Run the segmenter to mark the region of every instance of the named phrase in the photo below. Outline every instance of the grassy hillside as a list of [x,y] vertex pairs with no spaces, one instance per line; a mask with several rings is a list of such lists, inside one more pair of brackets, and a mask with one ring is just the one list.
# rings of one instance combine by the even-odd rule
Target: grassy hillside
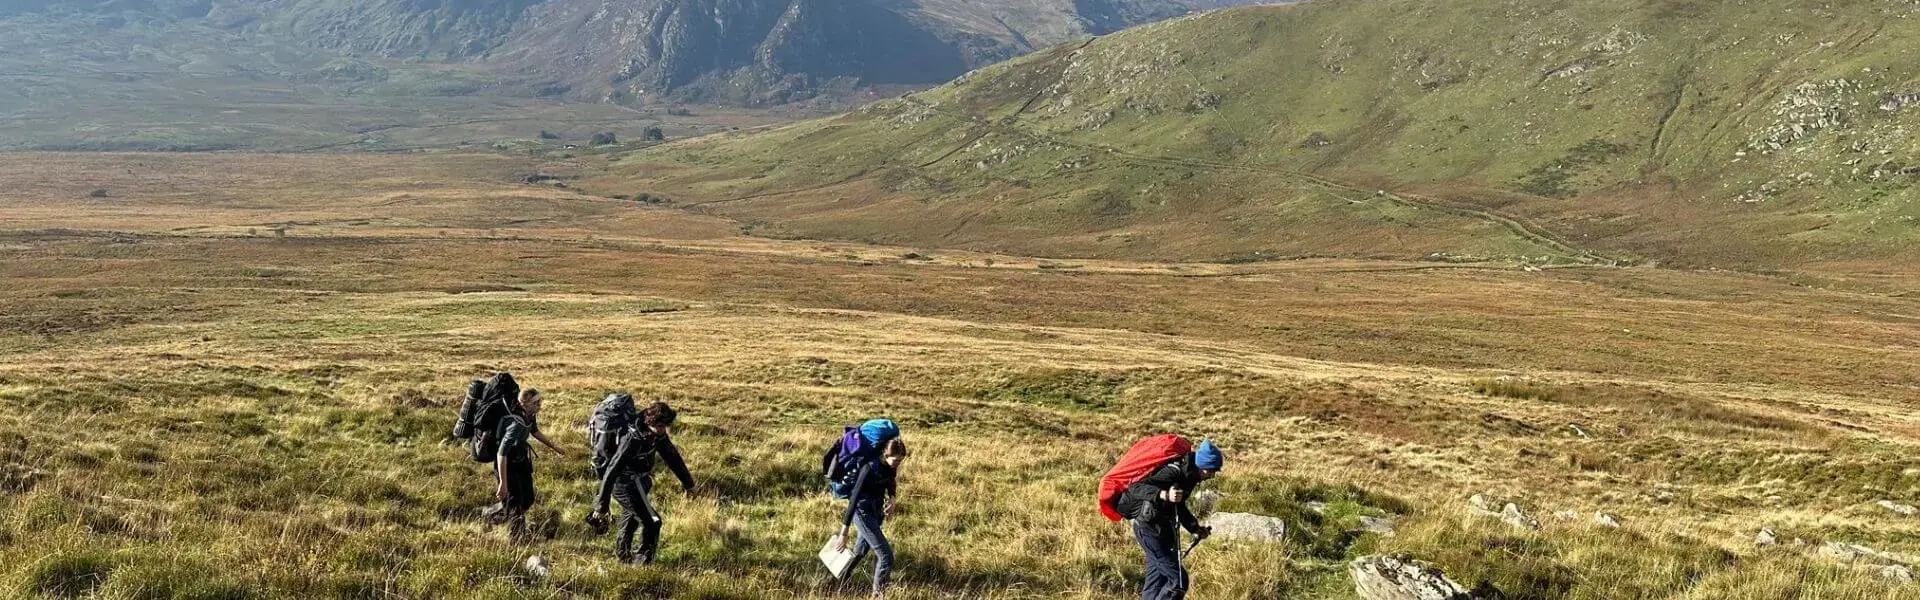
[[1147,26],[981,70],[947,87],[875,105],[842,117],[757,133],[700,140],[634,155],[620,184],[654,189],[726,214],[766,221],[771,232],[1082,255],[1195,258],[1314,254],[1414,256],[1439,252],[1770,268],[1831,261],[1911,259],[1920,231],[1919,156],[1910,131],[1920,123],[1920,74],[1910,52],[1920,34],[1910,4],[1859,0],[1810,5],[1787,0],[1723,3],[1658,0],[1519,3],[1496,0],[1331,0],[1292,6],[1236,9]]
[[[1222,509],[1281,516],[1292,532],[1281,546],[1212,540],[1193,553],[1197,597],[1230,600],[1354,600],[1344,562],[1362,554],[1405,551],[1434,562],[1486,600],[1915,600],[1920,587],[1880,580],[1872,567],[1813,558],[1810,543],[1859,542],[1912,562],[1920,552],[1920,521],[1873,504],[1920,499],[1911,450],[1920,441],[1917,300],[1792,286],[1775,278],[1651,269],[1520,270],[1349,260],[1223,265],[1064,261],[739,236],[737,223],[521,182],[510,173],[584,171],[582,161],[543,164],[496,155],[9,154],[0,171],[0,363],[0,597],[42,599],[454,598],[824,598],[837,597],[812,558],[839,514],[809,472],[840,425],[880,413],[902,421],[915,450],[902,485],[903,510],[888,527],[901,553],[898,598],[1130,598],[1142,568],[1130,536],[1091,509],[1094,479],[1135,436],[1164,430],[1215,437],[1230,452]],[[613,388],[674,401],[685,412],[676,435],[704,489],[658,495],[668,521],[661,565],[624,567],[580,523],[591,490],[580,431],[594,400]],[[464,380],[503,367],[551,394],[543,425],[572,455],[541,455],[535,544],[519,548],[477,524],[488,475],[447,437]],[[1516,500],[1547,523],[1536,532],[1465,514],[1473,493]],[[1361,531],[1367,516],[1394,519],[1395,537]],[[532,554],[551,560],[545,579],[519,567]],[[1622,530],[1592,525],[1595,511],[1622,515]],[[1778,530],[1781,546],[1754,547],[1760,527]]]

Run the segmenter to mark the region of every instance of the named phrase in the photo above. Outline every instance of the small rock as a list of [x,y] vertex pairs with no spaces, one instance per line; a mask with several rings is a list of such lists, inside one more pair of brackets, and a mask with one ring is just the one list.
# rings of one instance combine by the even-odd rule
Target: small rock
[[1622,527],[1619,517],[1608,513],[1601,512],[1595,515],[1595,522],[1600,526],[1617,529]]
[[1324,514],[1329,506],[1326,502],[1311,501],[1306,503],[1305,506],[1310,510],[1318,514]]
[[1475,494],[1468,501],[1470,507],[1480,512],[1497,515],[1501,512],[1500,506],[1488,497],[1482,494]]
[[1381,537],[1394,537],[1398,534],[1393,525],[1393,521],[1390,519],[1375,517],[1361,517],[1360,522],[1362,531],[1373,533]]
[[1862,545],[1830,541],[1818,547],[1816,554],[1821,558],[1850,563],[1905,564],[1899,557]]
[[535,578],[544,579],[551,573],[551,568],[546,558],[542,556],[535,555],[528,558],[525,564],[526,571]]
[[1776,532],[1771,528],[1764,528],[1759,531],[1754,540],[1754,544],[1759,547],[1765,547],[1776,546],[1779,542]]
[[1211,515],[1204,523],[1213,529],[1212,534],[1221,538],[1276,544],[1283,543],[1285,539],[1285,523],[1281,519],[1260,515],[1241,513],[1218,513]]
[[1528,529],[1540,529],[1540,522],[1528,514],[1516,504],[1508,503],[1500,514],[1501,520],[1511,526]]
[[1554,513],[1555,518],[1562,521],[1571,521],[1579,519],[1579,512],[1574,510],[1561,510]]
[[1894,502],[1890,500],[1882,500],[1875,503],[1879,506],[1902,516],[1914,516],[1920,513],[1920,509],[1910,505]]
[[1473,600],[1467,590],[1449,579],[1441,571],[1430,564],[1403,556],[1370,556],[1355,560],[1349,567],[1359,597],[1365,600]]
[[1877,575],[1883,579],[1905,584],[1911,584],[1916,582],[1916,575],[1913,569],[1904,565],[1890,565],[1879,568]]

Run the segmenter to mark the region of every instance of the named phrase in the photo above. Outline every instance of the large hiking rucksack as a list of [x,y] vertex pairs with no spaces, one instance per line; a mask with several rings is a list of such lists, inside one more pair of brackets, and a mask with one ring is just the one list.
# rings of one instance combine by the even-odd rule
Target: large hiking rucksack
[[489,379],[484,387],[477,412],[471,422],[472,435],[469,449],[472,460],[486,464],[492,462],[497,458],[505,416],[522,414],[518,401],[520,387],[509,372],[501,372]]
[[840,440],[829,447],[822,457],[822,473],[827,482],[829,490],[835,499],[847,499],[851,494],[860,470],[867,462],[877,460],[879,456],[879,447],[868,442],[857,427],[847,427]]
[[469,384],[460,409],[459,415],[452,432],[454,438],[464,440],[471,439],[475,432],[475,422],[479,417],[487,384],[485,380],[473,380]]
[[1193,452],[1193,443],[1179,435],[1163,434],[1142,439],[1132,446],[1102,479],[1098,491],[1099,511],[1111,521],[1118,522],[1123,520],[1116,503],[1127,488],[1151,475],[1154,471]]
[[591,450],[590,463],[596,477],[603,477],[606,470],[616,456],[622,439],[630,428],[639,426],[640,415],[633,398],[627,394],[614,394],[609,396],[596,407],[589,422],[589,443]]

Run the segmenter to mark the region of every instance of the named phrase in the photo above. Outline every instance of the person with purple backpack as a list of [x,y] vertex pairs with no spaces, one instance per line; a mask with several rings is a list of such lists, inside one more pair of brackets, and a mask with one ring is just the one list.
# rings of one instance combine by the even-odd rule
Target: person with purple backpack
[[895,556],[893,548],[883,530],[884,520],[898,509],[897,480],[900,466],[909,453],[896,424],[888,419],[873,419],[856,428],[847,428],[840,443],[831,447],[823,458],[823,469],[834,497],[849,501],[843,517],[837,550],[844,551],[849,539],[858,531],[852,562],[840,577],[843,586],[855,568],[870,552],[876,557],[872,588],[875,598],[883,595],[890,581]]

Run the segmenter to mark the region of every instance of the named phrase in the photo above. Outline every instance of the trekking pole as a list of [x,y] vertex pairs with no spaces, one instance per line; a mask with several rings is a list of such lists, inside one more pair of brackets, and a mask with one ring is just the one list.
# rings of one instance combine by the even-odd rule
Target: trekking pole
[[1200,543],[1206,539],[1205,537],[1196,537],[1189,545],[1181,555],[1182,563],[1186,560],[1191,553]]

